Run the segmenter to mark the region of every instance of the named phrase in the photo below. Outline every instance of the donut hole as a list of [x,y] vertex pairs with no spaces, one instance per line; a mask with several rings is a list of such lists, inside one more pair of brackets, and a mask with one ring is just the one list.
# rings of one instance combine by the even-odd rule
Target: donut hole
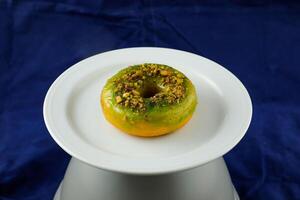
[[147,85],[146,83],[141,94],[142,97],[145,98],[149,98],[154,96],[162,90],[155,84],[153,83],[148,83]]

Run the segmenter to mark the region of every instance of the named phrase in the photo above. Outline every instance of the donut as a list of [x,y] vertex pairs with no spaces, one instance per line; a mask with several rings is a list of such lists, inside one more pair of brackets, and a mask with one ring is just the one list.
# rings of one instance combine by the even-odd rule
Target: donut
[[195,88],[191,81],[181,72],[169,66],[161,64],[146,63],[144,64],[134,65],[123,69],[109,79],[107,81],[101,92],[101,104],[103,113],[106,119],[113,125],[122,131],[129,134],[137,136],[148,137],[158,136],[173,132],[186,124],[191,118],[195,110],[197,103],[197,97]]

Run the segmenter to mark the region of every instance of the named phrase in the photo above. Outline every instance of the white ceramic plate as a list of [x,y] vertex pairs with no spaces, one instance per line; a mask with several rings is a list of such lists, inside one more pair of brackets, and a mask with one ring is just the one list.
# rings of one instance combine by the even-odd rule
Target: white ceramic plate
[[[252,108],[250,97],[241,82],[230,72],[216,63],[200,56],[183,51],[161,48],[150,48],[131,48],[112,51],[99,54],[86,59],[72,66],[56,79],[50,88],[46,96],[44,104],[44,119],[51,136],[69,154],[85,162],[100,168],[124,173],[139,174],[159,174],[173,172],[198,166],[223,155],[235,146],[245,134],[251,120]],[[125,134],[115,128],[104,119],[100,104],[100,93],[107,79],[123,68],[134,64],[149,63],[149,62],[169,65],[183,72],[194,84],[197,90],[199,103],[193,117],[189,123],[178,131],[165,136],[153,138],[141,138]]]

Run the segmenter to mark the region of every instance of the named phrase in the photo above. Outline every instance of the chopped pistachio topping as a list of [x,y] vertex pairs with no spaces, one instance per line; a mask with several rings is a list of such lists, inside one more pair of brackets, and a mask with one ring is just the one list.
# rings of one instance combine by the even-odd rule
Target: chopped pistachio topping
[[122,102],[122,98],[119,96],[116,97],[116,102],[118,103]]
[[150,64],[146,63],[146,64],[130,66],[123,71],[124,73],[120,76],[116,76],[114,83],[115,90],[114,88],[115,99],[118,104],[129,108],[135,111],[145,111],[147,107],[147,103],[153,106],[158,105],[169,105],[178,103],[185,97],[186,93],[184,82],[187,78],[181,73],[174,69],[170,67],[165,65],[155,64]]

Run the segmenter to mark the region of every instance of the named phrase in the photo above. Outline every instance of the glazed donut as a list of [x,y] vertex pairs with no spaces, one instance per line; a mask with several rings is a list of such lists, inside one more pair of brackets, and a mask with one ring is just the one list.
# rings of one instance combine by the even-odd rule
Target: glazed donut
[[160,64],[145,63],[145,64],[130,66],[120,71],[109,79],[106,83],[101,94],[101,102],[102,110],[106,119],[113,125],[126,133],[137,136],[149,137],[163,135],[174,131],[185,125],[191,118],[195,110],[197,103],[197,97],[195,88],[191,81],[182,73],[175,69],[169,66]]

